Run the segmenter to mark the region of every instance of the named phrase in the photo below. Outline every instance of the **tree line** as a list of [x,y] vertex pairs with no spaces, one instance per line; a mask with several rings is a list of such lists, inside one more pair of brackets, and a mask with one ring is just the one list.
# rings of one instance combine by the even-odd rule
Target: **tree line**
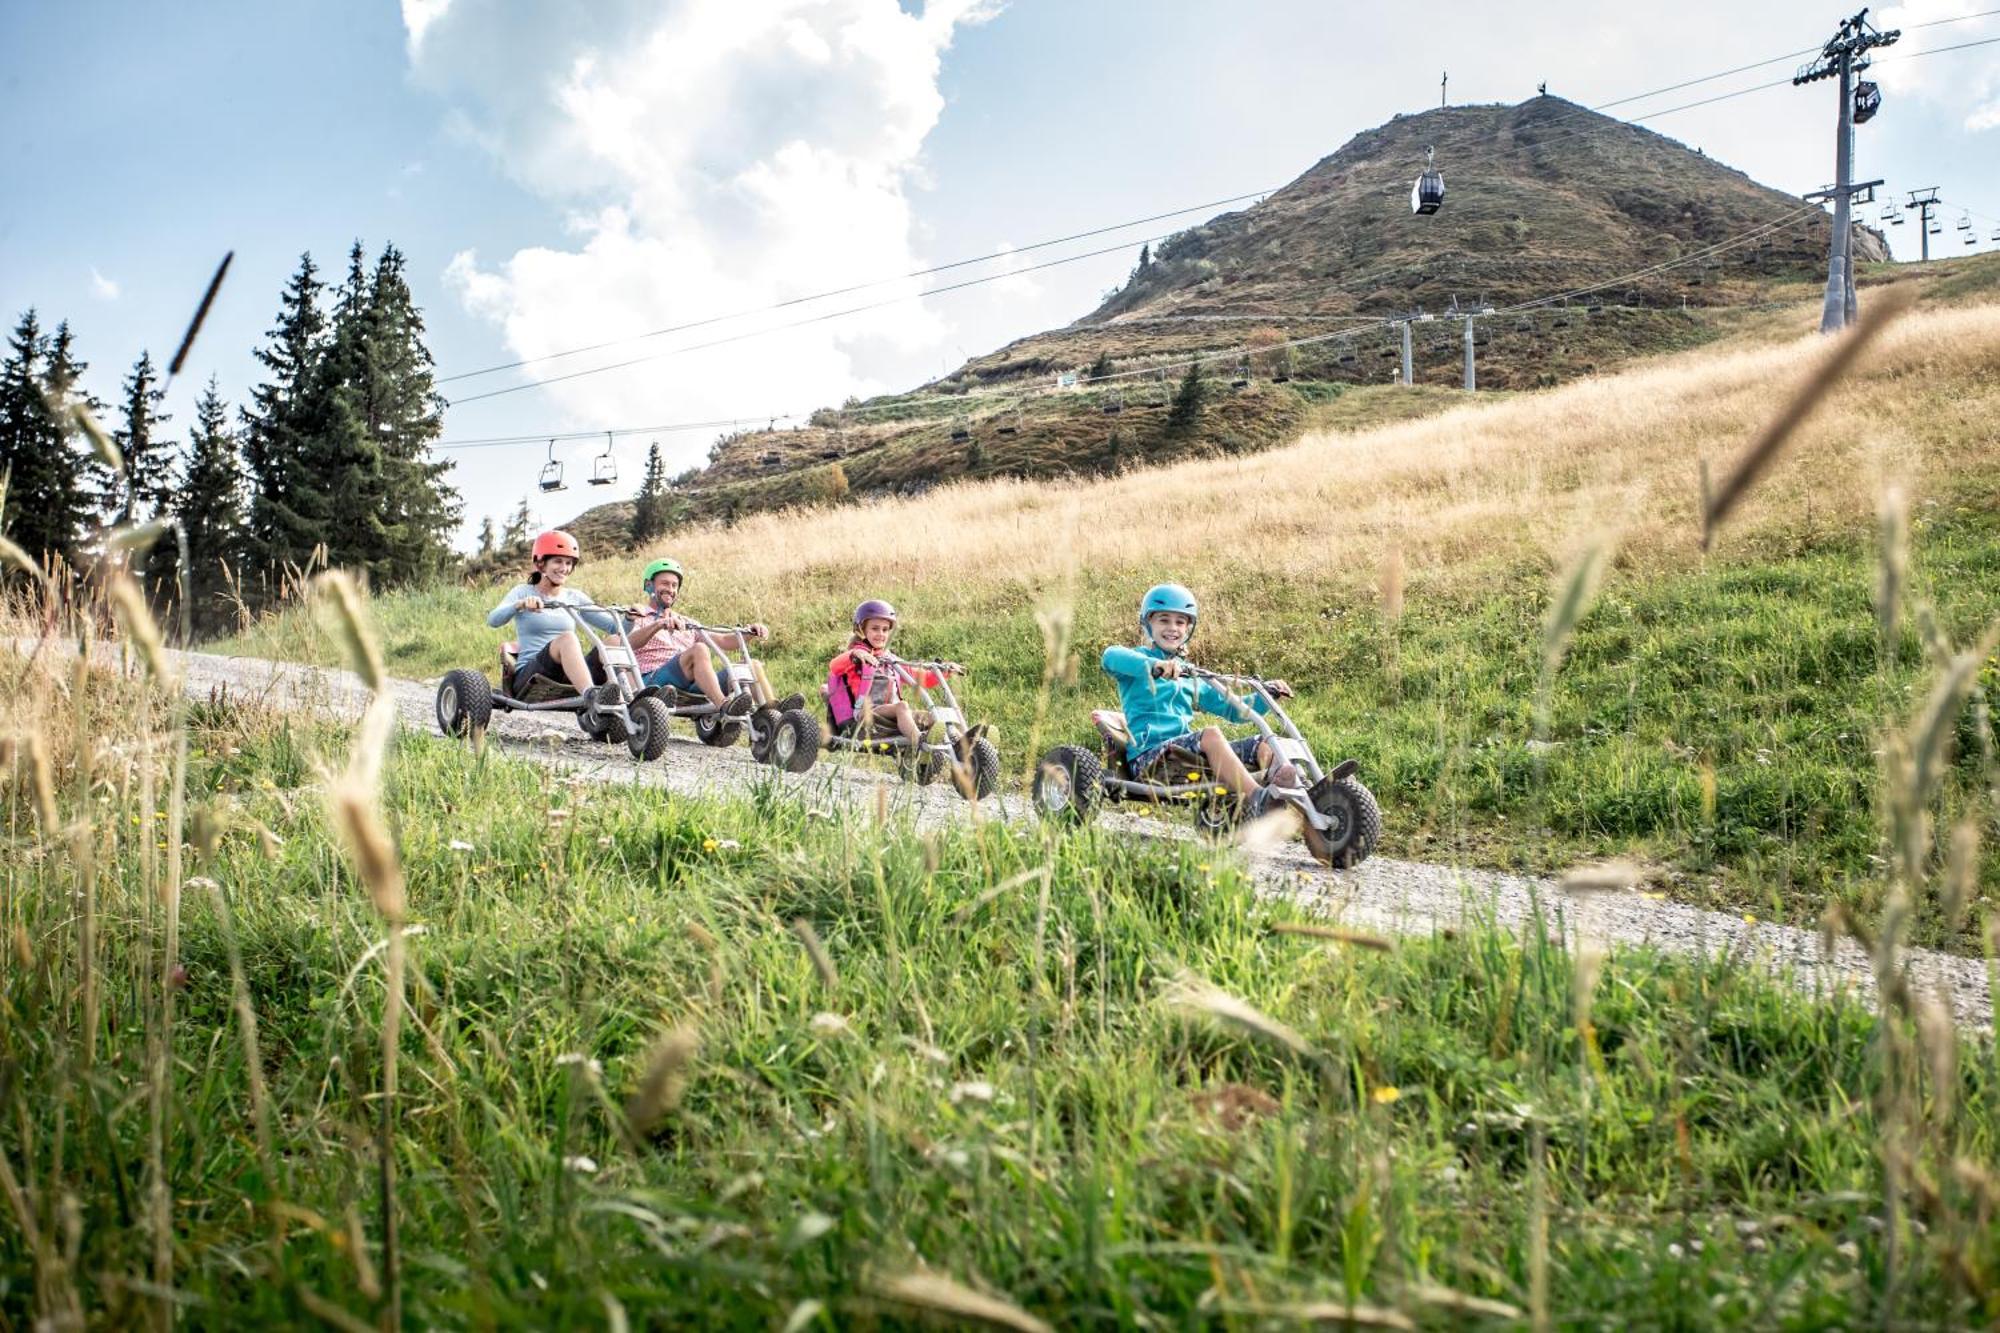
[[[266,374],[233,414],[212,378],[197,401],[185,444],[171,438],[158,367],[142,351],[110,411],[83,386],[84,363],[67,320],[46,333],[32,308],[17,319],[0,362],[0,530],[32,557],[86,569],[115,529],[157,521],[177,522],[186,539],[189,600],[198,625],[226,623],[220,603],[231,596],[251,601],[281,585],[287,569],[305,567],[322,548],[327,564],[361,570],[379,587],[432,577],[450,568],[461,503],[431,445],[441,431],[443,403],[400,251],[388,244],[372,264],[356,241],[343,282],[329,289],[308,253],[283,289],[277,321],[255,354]],[[146,559],[148,580],[171,596],[180,544],[170,536]],[[94,448],[78,416],[109,421],[122,468]]]

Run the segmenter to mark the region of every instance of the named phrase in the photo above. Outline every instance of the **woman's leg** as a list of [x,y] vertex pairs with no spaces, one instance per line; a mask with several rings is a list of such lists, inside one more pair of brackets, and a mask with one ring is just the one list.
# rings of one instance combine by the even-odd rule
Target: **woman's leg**
[[591,670],[575,631],[566,629],[549,642],[549,650],[560,665],[569,684],[580,694],[587,694],[595,683]]

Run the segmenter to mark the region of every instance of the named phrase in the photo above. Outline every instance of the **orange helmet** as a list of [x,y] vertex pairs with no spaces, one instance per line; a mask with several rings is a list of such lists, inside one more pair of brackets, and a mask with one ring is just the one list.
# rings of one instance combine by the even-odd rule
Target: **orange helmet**
[[580,547],[577,541],[570,533],[559,529],[542,532],[535,540],[532,550],[532,559],[537,564],[545,558],[552,556],[566,556],[580,564]]

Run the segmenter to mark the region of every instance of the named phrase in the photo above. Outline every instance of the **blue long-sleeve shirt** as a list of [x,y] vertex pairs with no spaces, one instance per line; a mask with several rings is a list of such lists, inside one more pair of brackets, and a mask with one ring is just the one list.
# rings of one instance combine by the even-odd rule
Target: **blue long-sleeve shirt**
[[[488,616],[488,627],[497,629],[511,621],[515,622],[520,662],[525,664],[553,638],[573,627],[569,613],[548,608],[546,604],[559,602],[585,606],[593,601],[581,588],[568,585],[554,593],[524,582],[510,590]],[[616,632],[619,627],[618,617],[608,611],[588,611],[580,614],[594,627],[604,632]],[[542,610],[522,611],[518,609],[518,602],[531,597],[541,599],[545,604]]]
[[1269,712],[1262,697],[1254,694],[1240,698],[1230,695],[1209,679],[1187,676],[1172,680],[1152,678],[1152,664],[1170,659],[1171,655],[1153,646],[1131,647],[1113,644],[1103,653],[1102,668],[1114,678],[1120,691],[1121,704],[1132,739],[1127,756],[1134,761],[1152,749],[1190,732],[1196,709],[1232,721],[1245,721],[1248,711]]

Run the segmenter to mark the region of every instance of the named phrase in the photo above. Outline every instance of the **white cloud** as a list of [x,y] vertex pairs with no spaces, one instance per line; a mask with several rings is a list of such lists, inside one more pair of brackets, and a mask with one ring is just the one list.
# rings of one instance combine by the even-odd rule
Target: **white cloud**
[[[1964,129],[1974,132],[2000,127],[2000,56],[1986,53],[1955,53],[1931,62],[1896,58],[2000,34],[2000,23],[1993,18],[1971,18],[1993,8],[1983,0],[1909,0],[1876,12],[1871,19],[1880,30],[1903,29],[1901,41],[1879,54],[1867,77],[1879,83],[1886,93],[1932,103],[1963,120]],[[1916,27],[1941,20],[1964,20],[1937,27]],[[1955,62],[1947,68],[1940,66],[1943,61]]]
[[121,292],[121,287],[116,281],[105,276],[93,265],[90,270],[90,280],[92,295],[100,301],[113,302],[119,299]]
[[[454,100],[453,122],[531,192],[569,207],[573,247],[531,246],[488,265],[468,251],[454,257],[446,276],[470,310],[499,324],[514,355],[531,357],[918,269],[909,196],[925,141],[941,114],[940,61],[958,28],[990,15],[978,0],[933,0],[914,14],[887,0],[680,0],[668,5],[612,0],[583,9],[550,3],[523,10],[493,0],[458,0],[410,29],[416,78]],[[531,392],[578,425],[619,424],[801,409],[877,388],[858,361],[861,353],[910,355],[941,340],[945,325],[925,307],[907,305],[785,331]],[[530,368],[539,377],[769,328],[920,288],[908,283]],[[699,454],[705,442],[685,435],[672,442],[678,465]]]
[[1005,274],[993,281],[987,289],[992,300],[1011,302],[1032,300],[1042,296],[1042,284],[1031,275],[1021,272],[1030,265],[1028,259],[1017,252],[1011,243],[1003,241],[995,245],[994,253],[1002,258],[990,267],[982,267],[981,274]]
[[425,33],[450,8],[451,0],[402,0],[401,9],[404,22],[409,34],[409,45],[413,56],[420,47]]

